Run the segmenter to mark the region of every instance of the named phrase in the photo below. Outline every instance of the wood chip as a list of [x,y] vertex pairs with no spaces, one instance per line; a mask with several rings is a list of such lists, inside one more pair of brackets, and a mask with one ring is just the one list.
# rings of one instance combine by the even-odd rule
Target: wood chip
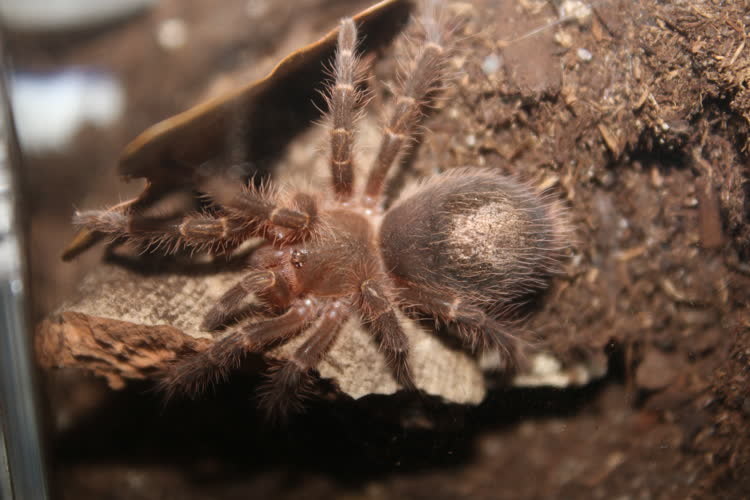
[[616,158],[620,156],[621,150],[619,143],[616,137],[605,125],[600,123],[597,127],[606,145],[613,155]]
[[668,356],[655,349],[649,349],[646,353],[644,358],[637,369],[635,380],[637,386],[642,389],[654,391],[663,389],[672,383],[680,372],[674,356]]

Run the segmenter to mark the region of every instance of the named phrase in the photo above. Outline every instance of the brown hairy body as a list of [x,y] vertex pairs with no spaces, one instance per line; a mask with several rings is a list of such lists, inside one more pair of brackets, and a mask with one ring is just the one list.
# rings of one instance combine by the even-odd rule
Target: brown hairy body
[[[356,53],[357,31],[352,19],[342,20],[333,70],[334,82],[327,91],[330,150],[331,189],[320,193],[284,192],[268,185],[260,189],[248,186],[230,198],[208,192],[215,206],[211,212],[187,215],[175,223],[152,220],[113,209],[78,213],[75,222],[80,225],[153,248],[187,247],[216,252],[234,248],[251,237],[264,237],[265,243],[253,253],[247,275],[226,292],[206,317],[203,326],[211,331],[227,327],[227,333],[205,351],[177,362],[165,375],[162,382],[167,391],[193,393],[228,374],[248,352],[262,352],[301,333],[307,337],[287,362],[271,371],[263,393],[266,408],[275,416],[299,409],[313,370],[334,344],[346,319],[356,314],[376,339],[398,382],[407,390],[415,387],[409,364],[409,342],[395,312],[400,309],[428,315],[458,331],[471,349],[495,350],[503,354],[509,370],[516,364],[518,341],[511,320],[514,310],[532,294],[546,288],[550,276],[559,269],[562,252],[567,244],[566,226],[557,202],[526,184],[491,170],[472,168],[456,169],[406,189],[388,211],[383,208],[383,191],[390,172],[412,140],[427,107],[433,103],[447,80],[448,49],[445,38],[450,32],[430,5],[421,20],[425,40],[403,73],[390,117],[385,122],[381,147],[360,190],[354,175],[354,142],[357,117],[365,99],[362,92],[363,72]],[[260,305],[257,316],[232,325],[233,319],[252,294]]]

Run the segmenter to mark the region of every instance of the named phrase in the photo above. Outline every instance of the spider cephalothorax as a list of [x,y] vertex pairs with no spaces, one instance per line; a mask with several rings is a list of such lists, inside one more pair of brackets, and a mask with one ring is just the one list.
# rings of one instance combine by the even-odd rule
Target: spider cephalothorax
[[505,355],[506,366],[513,366],[518,343],[509,326],[510,313],[530,294],[546,287],[549,275],[559,268],[561,251],[566,245],[565,227],[555,202],[537,192],[533,187],[489,169],[459,168],[406,189],[389,210],[383,211],[383,190],[390,170],[414,136],[423,115],[445,84],[448,54],[443,37],[448,32],[430,9],[421,20],[425,39],[401,79],[391,114],[383,128],[381,147],[360,190],[354,175],[353,154],[356,117],[363,104],[363,72],[356,53],[357,29],[352,19],[342,20],[333,68],[334,81],[327,92],[330,145],[331,190],[318,194],[247,187],[232,197],[212,196],[215,207],[211,212],[188,215],[173,223],[158,224],[114,210],[77,213],[77,223],[94,230],[158,247],[229,248],[258,235],[267,241],[254,252],[246,277],[226,292],[205,318],[204,327],[213,330],[225,327],[252,294],[257,298],[261,318],[247,319],[228,327],[227,333],[206,350],[176,363],[163,379],[168,390],[193,392],[228,373],[247,352],[259,352],[302,333],[306,339],[285,364],[272,372],[265,399],[270,410],[284,410],[294,405],[307,377],[333,345],[346,319],[356,314],[379,343],[399,383],[407,389],[415,388],[409,365],[409,343],[396,314],[398,309],[421,312],[457,329],[470,347],[496,350]]

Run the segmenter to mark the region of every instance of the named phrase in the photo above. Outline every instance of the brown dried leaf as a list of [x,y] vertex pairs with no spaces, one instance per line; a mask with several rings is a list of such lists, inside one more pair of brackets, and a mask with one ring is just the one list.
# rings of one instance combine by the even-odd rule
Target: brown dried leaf
[[[327,77],[325,64],[333,58],[338,31],[337,27],[321,39],[287,56],[264,78],[201,104],[150,127],[126,146],[120,158],[119,171],[126,179],[143,178],[147,180],[146,188],[137,198],[123,204],[123,210],[143,209],[156,203],[166,194],[175,190],[192,190],[203,179],[221,174],[231,166],[245,165],[247,177],[268,172],[291,139],[318,118],[325,104],[319,91]],[[359,50],[364,59],[373,57],[400,32],[408,19],[413,4],[408,0],[385,0],[354,16],[361,38]],[[78,233],[63,253],[63,260],[70,260],[99,241],[101,236],[84,229]]]

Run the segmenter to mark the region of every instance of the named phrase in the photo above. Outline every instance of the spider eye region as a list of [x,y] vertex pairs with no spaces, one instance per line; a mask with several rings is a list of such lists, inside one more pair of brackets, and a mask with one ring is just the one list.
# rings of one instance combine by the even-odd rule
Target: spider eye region
[[291,253],[290,261],[294,267],[298,269],[302,267],[307,260],[309,254],[306,249],[294,249]]

